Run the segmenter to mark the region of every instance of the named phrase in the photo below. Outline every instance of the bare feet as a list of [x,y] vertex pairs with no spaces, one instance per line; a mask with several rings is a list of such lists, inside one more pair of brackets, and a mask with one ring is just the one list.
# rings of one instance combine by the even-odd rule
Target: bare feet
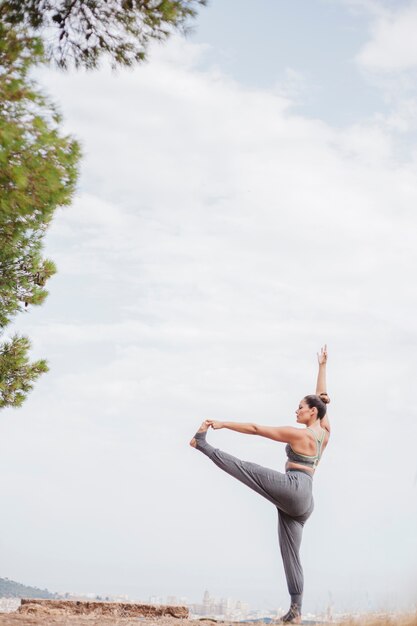
[[[201,425],[197,432],[199,433],[202,432],[207,432],[208,429],[210,425],[210,420],[205,420]],[[194,436],[190,442],[190,446],[195,448],[196,446],[196,438],[195,440]]]

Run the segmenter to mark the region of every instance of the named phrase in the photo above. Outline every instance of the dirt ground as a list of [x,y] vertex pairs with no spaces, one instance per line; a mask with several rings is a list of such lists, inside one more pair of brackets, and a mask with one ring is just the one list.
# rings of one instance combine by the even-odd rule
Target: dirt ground
[[[132,618],[95,615],[71,615],[55,614],[31,615],[15,613],[0,613],[0,626],[237,626],[236,622],[218,622],[205,618],[195,620],[166,617],[149,618],[139,617]],[[341,626],[417,626],[417,614],[411,615],[396,615],[384,617],[378,616],[367,616],[337,623]],[[244,626],[260,626],[261,622],[247,622]],[[306,626],[315,622],[303,621]],[[321,626],[329,626],[328,623]],[[315,626],[320,626],[317,622]]]
[[[2,613],[0,617],[0,626],[238,626],[234,622],[217,622],[207,619],[191,620],[166,617],[160,618],[121,618],[98,616],[93,616],[37,615],[23,615],[15,613]],[[368,618],[351,620],[338,624],[341,626],[417,626],[417,615],[384,618]],[[260,622],[248,622],[244,626],[260,626]],[[306,625],[313,622],[305,621]],[[329,626],[328,623],[321,626]]]
[[0,615],[0,626],[232,626],[231,622],[216,622],[207,619],[197,620],[180,619],[171,617],[145,618],[138,617],[134,618],[122,618],[102,616],[80,616],[74,615],[70,616],[60,615],[24,615],[16,613],[4,613]]

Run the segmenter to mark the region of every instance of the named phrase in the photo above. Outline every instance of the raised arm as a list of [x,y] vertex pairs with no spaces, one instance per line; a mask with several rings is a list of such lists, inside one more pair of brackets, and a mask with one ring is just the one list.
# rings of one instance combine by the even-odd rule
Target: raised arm
[[[328,356],[327,349],[327,344],[321,348],[321,352],[317,354],[319,367],[316,388],[316,395],[327,395],[326,372],[326,368]],[[330,424],[329,419],[327,414],[321,421],[321,426],[325,429],[330,433]]]

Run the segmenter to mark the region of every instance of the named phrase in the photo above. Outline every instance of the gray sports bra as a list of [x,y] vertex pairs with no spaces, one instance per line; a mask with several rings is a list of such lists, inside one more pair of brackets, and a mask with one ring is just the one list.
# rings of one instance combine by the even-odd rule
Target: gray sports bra
[[316,435],[314,430],[308,427],[306,428],[312,432],[313,432],[315,439],[316,439],[317,449],[316,455],[313,456],[309,455],[305,455],[295,452],[291,447],[289,443],[286,446],[286,450],[287,456],[289,461],[303,465],[311,468],[315,468],[318,464],[320,460],[322,453],[322,446],[325,436],[326,432],[323,428],[323,433],[320,440]]

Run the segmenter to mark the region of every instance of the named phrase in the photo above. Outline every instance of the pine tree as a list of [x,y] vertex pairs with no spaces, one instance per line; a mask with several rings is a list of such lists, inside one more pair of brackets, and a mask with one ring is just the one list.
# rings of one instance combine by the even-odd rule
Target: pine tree
[[113,67],[122,66],[130,66],[145,59],[148,46],[152,40],[165,40],[173,30],[187,32],[189,19],[195,17],[198,5],[205,5],[207,0],[0,0],[0,21],[14,25],[24,24],[41,34],[47,32],[48,45],[46,51],[48,58],[54,60],[59,67],[66,69],[72,65],[76,67],[96,68],[101,57],[105,55],[109,58]]
[[[55,108],[27,75],[34,64],[52,60],[63,70],[71,66],[93,69],[97,67],[101,58],[107,55],[113,67],[130,66],[145,59],[148,46],[152,40],[165,40],[174,30],[187,31],[188,20],[196,15],[198,5],[205,5],[207,0],[0,0],[0,339],[8,325],[20,311],[43,302],[47,295],[46,282],[56,271],[54,263],[42,256],[44,237],[57,207],[70,204],[75,187],[80,150],[77,142],[60,132],[61,119]],[[21,405],[38,377],[49,368],[43,359],[34,362],[29,361],[30,340],[26,337],[15,335],[0,344],[0,408]],[[46,51],[41,38],[45,32]]]
[[[40,305],[48,295],[44,285],[56,271],[54,263],[42,257],[43,239],[57,207],[69,204],[75,187],[80,149],[76,141],[60,132],[61,119],[55,108],[27,75],[31,66],[44,60],[41,39],[29,35],[23,27],[10,28],[0,23],[0,285],[0,335],[3,335],[6,327],[18,313],[31,305]],[[47,363],[43,360],[30,363],[28,354],[31,345],[27,337],[15,335],[0,344],[0,408],[21,405],[39,375],[47,370]]]

